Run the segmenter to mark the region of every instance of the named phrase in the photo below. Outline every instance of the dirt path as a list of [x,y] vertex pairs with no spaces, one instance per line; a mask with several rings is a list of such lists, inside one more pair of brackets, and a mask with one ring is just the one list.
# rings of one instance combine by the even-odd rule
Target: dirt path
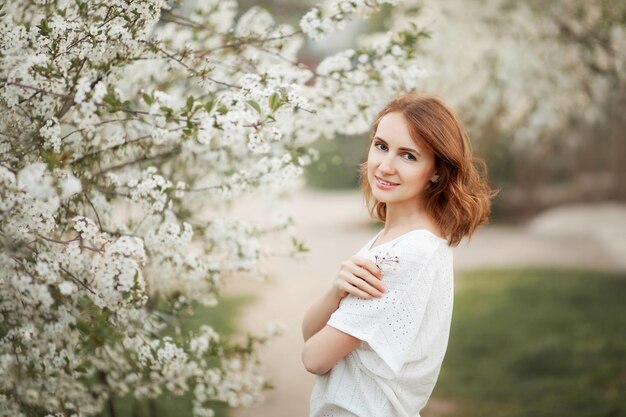
[[[293,215],[301,237],[311,250],[302,262],[282,258],[271,260],[266,267],[273,278],[265,282],[255,282],[248,280],[235,280],[227,285],[223,294],[254,294],[258,299],[241,315],[239,329],[260,332],[269,320],[279,320],[288,326],[287,332],[261,350],[262,370],[277,388],[267,392],[264,404],[254,408],[240,408],[231,413],[235,417],[308,417],[309,397],[315,377],[306,372],[301,363],[300,355],[303,342],[300,328],[302,319],[311,302],[329,286],[342,261],[353,254],[383,226],[371,222],[358,192],[336,192],[326,193],[303,190],[296,193],[285,205],[285,211]],[[626,269],[626,205],[606,204],[591,206],[576,206],[548,212],[523,227],[483,226],[469,242],[463,241],[454,251],[455,271],[491,266],[511,266],[534,265],[571,266],[609,270]],[[432,399],[421,417],[448,416],[451,405]],[[245,207],[260,207],[253,203]],[[588,227],[594,223],[593,231]]]

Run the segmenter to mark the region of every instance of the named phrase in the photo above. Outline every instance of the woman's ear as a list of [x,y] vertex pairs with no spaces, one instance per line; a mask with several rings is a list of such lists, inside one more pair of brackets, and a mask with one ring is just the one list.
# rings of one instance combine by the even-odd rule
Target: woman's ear
[[435,174],[431,178],[431,182],[435,183],[438,182],[439,177],[436,173],[435,171]]

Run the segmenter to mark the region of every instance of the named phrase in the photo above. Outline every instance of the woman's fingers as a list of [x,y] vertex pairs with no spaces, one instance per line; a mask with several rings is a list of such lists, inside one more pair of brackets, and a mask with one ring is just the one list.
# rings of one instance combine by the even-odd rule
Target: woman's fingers
[[[351,275],[347,277],[346,281],[356,287],[368,293],[373,296],[377,297],[381,297],[384,293],[375,287],[371,285],[364,279],[355,275]],[[369,278],[372,279],[376,278]]]
[[377,298],[382,297],[386,289],[381,281],[382,273],[378,267],[369,259],[355,255],[343,262],[338,275],[336,286],[340,292],[348,293],[360,298],[365,299]]
[[343,287],[341,288],[350,294],[363,299],[369,299],[373,298],[373,296],[366,292],[349,283],[346,281],[344,281],[341,286]]
[[381,292],[385,292],[385,287],[380,278],[376,277],[370,272],[366,269],[358,265],[351,265],[350,270],[354,275],[360,278],[376,289]]
[[378,266],[371,260],[367,258],[355,255],[350,258],[354,264],[368,271],[373,275],[380,279],[382,276],[382,272]]

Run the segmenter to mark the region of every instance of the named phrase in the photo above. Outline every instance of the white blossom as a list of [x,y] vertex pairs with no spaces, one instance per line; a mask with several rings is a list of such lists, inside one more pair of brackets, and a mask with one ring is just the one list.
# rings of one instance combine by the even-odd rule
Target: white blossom
[[[382,99],[395,93],[402,77],[416,75],[420,66],[407,45],[390,35],[381,47],[363,46],[330,57],[316,69],[294,64],[306,39],[296,27],[276,22],[269,12],[259,7],[242,10],[239,19],[235,0],[200,2],[181,19],[160,19],[170,2],[163,0],[105,0],[82,7],[80,2],[61,0],[54,3],[38,0],[6,3],[0,21],[0,45],[4,59],[0,63],[0,130],[9,134],[0,137],[0,223],[2,234],[0,301],[5,331],[0,339],[0,406],[5,414],[19,416],[37,410],[41,415],[100,416],[108,398],[152,399],[191,392],[194,416],[214,416],[210,403],[218,400],[235,407],[260,403],[266,381],[259,373],[257,347],[285,331],[284,323],[272,322],[239,348],[209,325],[184,335],[179,319],[197,305],[216,306],[220,289],[234,274],[262,280],[269,275],[262,266],[272,252],[266,238],[286,232],[288,241],[296,242],[293,222],[260,212],[258,220],[229,216],[235,199],[259,191],[271,198],[302,185],[303,167],[319,156],[309,143],[322,136],[332,138],[338,133],[364,133]],[[378,11],[383,1],[336,1],[307,13],[301,20],[302,29],[313,38],[338,30],[346,21]],[[294,256],[303,249],[294,245]]]
[[269,32],[274,25],[274,20],[270,13],[261,7],[259,6],[254,6],[247,10],[239,19],[235,28],[235,35],[240,37],[251,36],[267,37]]
[[75,292],[76,292],[77,288],[75,284],[67,281],[60,284],[59,285],[59,291],[64,295],[70,295]]
[[272,337],[282,335],[288,328],[288,326],[284,323],[280,321],[271,321],[266,324],[266,332],[269,337]]
[[60,151],[61,143],[60,133],[61,133],[59,122],[55,118],[51,118],[46,121],[44,125],[40,128],[39,133],[45,141],[46,147],[52,150],[57,153]]
[[66,199],[82,191],[82,188],[80,180],[70,173],[66,173],[65,177],[60,180],[61,194],[61,199],[65,200]]

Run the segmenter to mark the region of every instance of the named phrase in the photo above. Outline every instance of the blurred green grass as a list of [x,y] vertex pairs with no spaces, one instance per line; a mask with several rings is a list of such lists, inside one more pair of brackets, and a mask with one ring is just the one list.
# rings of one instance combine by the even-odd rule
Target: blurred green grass
[[[227,338],[237,332],[237,319],[245,307],[254,300],[254,296],[244,295],[237,296],[221,297],[217,306],[213,307],[207,307],[197,304],[193,305],[193,313],[183,319],[180,323],[181,334],[185,335],[191,332],[195,332],[203,325],[208,325],[214,328],[223,338]],[[145,400],[135,403],[131,397],[115,398],[115,417],[159,417],[182,416],[192,416],[192,391],[182,396],[164,395],[152,402]],[[229,417],[229,408],[226,403],[214,401],[208,404],[215,412],[215,417]],[[102,415],[108,417],[113,417],[106,407]],[[167,335],[175,337],[174,331],[170,331]]]
[[450,416],[528,417],[609,417],[626,416],[626,274],[578,270],[532,268],[477,270],[460,274],[455,297],[454,314],[448,350],[433,397],[452,405]]

